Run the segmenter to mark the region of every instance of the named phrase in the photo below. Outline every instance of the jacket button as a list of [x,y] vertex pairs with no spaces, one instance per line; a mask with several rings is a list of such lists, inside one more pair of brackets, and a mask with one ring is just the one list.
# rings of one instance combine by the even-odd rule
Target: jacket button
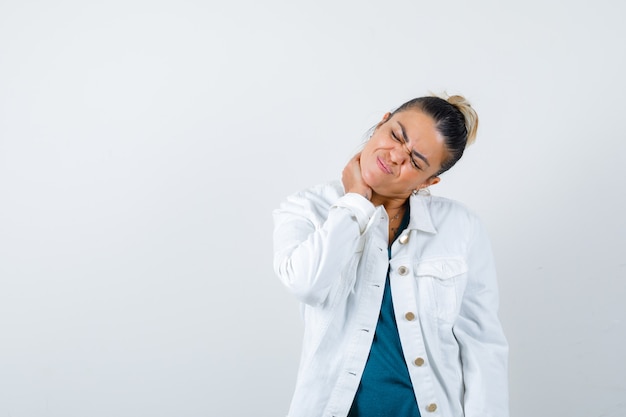
[[426,409],[428,410],[426,411],[433,412],[437,410],[437,405],[434,403],[432,403],[428,405]]
[[404,276],[408,274],[408,268],[405,266],[399,266],[397,272],[402,276]]
[[412,312],[407,312],[405,315],[406,320],[411,321],[413,321],[415,318],[415,314]]
[[424,365],[425,362],[423,358],[419,357],[415,359],[414,362],[415,365],[420,367]]
[[410,234],[406,233],[401,236],[400,235],[399,242],[402,244],[406,244],[409,240],[409,235]]

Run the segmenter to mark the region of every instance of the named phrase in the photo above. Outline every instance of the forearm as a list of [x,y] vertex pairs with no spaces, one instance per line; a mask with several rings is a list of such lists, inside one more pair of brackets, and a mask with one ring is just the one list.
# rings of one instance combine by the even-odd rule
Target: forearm
[[460,348],[465,390],[464,401],[465,417],[508,417],[508,346],[497,317],[493,314],[488,317],[483,314],[479,314],[480,317],[463,316],[459,317],[455,332]]
[[465,389],[464,408],[466,417],[505,417],[509,416],[508,405],[508,345],[498,317],[499,298],[495,267],[490,245],[483,227],[477,221],[475,231],[468,253],[468,280],[462,302],[459,316],[453,328],[460,349]]
[[341,198],[331,207],[325,220],[316,224],[298,204],[286,204],[274,213],[275,220],[274,241],[274,269],[281,280],[290,291],[303,302],[313,305],[323,302],[332,286],[339,278],[340,273],[356,252],[360,237],[365,229],[373,208],[369,202],[361,197],[351,194]]

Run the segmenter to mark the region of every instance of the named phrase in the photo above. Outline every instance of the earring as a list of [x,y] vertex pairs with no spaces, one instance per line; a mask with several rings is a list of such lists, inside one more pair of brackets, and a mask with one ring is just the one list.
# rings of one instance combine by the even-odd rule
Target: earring
[[424,188],[419,188],[412,191],[412,195],[415,196],[419,195],[430,196],[431,194],[429,188],[430,187],[422,187]]

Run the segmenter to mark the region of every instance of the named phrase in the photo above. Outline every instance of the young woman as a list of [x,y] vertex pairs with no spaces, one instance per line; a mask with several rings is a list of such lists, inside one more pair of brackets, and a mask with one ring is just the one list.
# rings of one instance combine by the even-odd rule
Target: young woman
[[361,152],[346,164],[341,181],[320,185],[291,196],[274,212],[274,269],[284,284],[301,302],[305,326],[301,362],[289,417],[414,417],[421,416],[470,417],[508,417],[507,346],[497,315],[498,299],[495,269],[487,236],[478,218],[459,203],[419,191],[440,181],[439,176],[454,165],[475,137],[479,118],[463,96],[445,97],[421,97],[407,102],[392,113],[385,114]]

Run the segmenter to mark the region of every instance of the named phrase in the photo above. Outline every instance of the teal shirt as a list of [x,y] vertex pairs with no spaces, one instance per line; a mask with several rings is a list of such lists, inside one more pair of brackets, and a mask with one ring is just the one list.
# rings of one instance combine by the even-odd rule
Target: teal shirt
[[[395,319],[388,270],[380,313],[369,356],[354,400],[348,417],[421,417],[403,353]],[[394,240],[399,236],[409,223],[409,210],[407,209]],[[389,247],[389,256],[391,259],[391,247]]]

